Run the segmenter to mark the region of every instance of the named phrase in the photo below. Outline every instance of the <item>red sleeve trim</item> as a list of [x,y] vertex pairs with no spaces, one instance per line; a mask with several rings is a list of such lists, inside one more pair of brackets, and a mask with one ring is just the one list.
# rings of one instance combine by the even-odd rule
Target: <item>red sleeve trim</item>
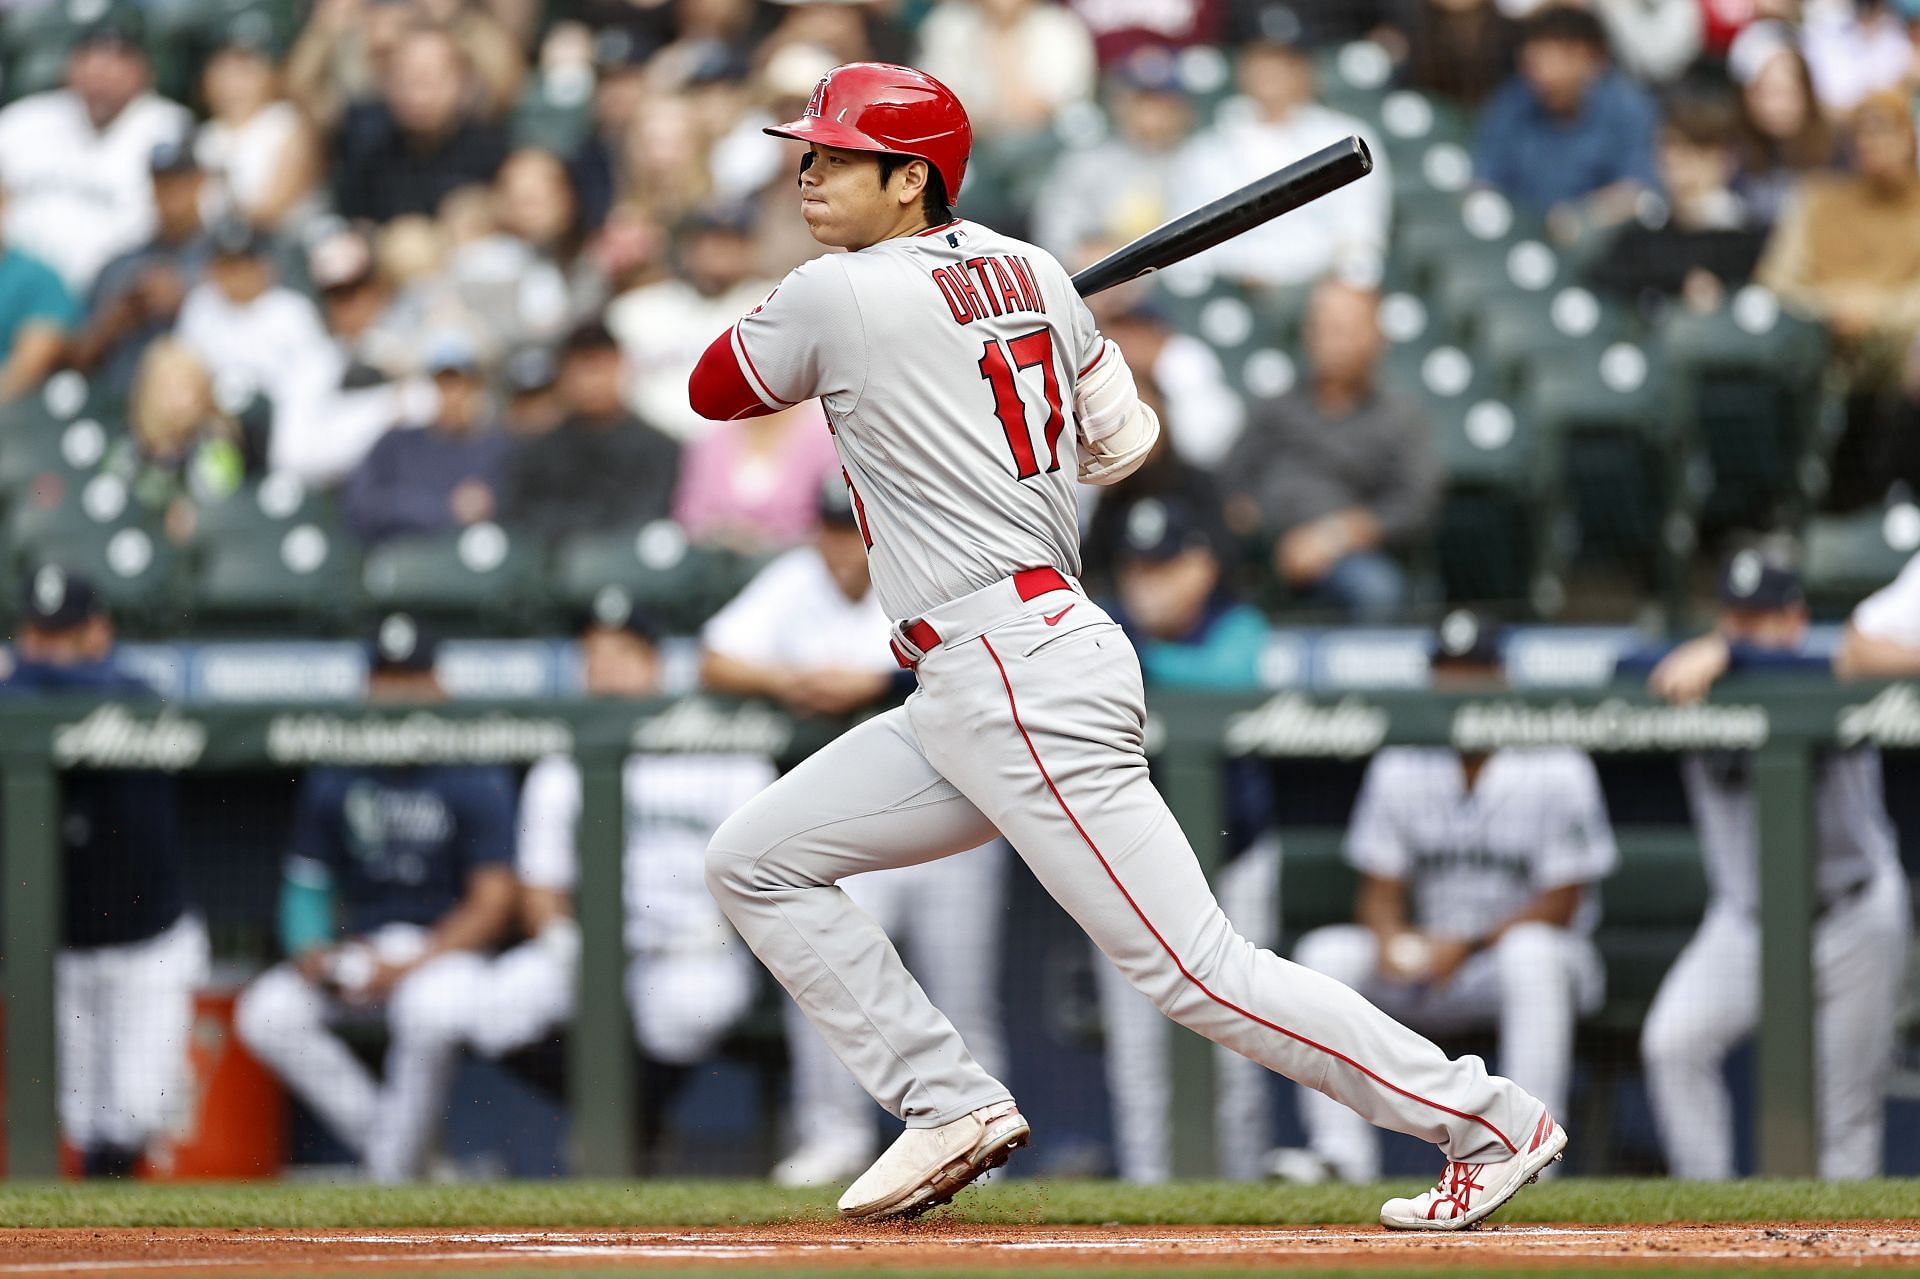
[[783,406],[768,404],[748,381],[733,348],[733,329],[720,334],[703,353],[689,378],[689,402],[695,413],[708,420],[725,421],[771,414]]
[[750,379],[752,386],[759,398],[772,407],[779,408],[791,407],[797,401],[791,401],[777,395],[760,373],[753,361],[744,339],[740,322],[736,322],[730,334],[734,348]]
[[1098,366],[1109,349],[1107,344],[1103,341],[1099,350],[1091,362],[1079,371],[1076,376],[1076,381],[1083,379]]

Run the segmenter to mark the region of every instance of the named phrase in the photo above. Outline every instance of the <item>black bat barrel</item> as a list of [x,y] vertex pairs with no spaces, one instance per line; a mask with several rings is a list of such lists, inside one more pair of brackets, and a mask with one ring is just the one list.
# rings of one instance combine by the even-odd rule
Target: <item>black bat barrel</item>
[[1355,181],[1373,170],[1373,159],[1363,139],[1351,135],[1139,237],[1072,277],[1073,285],[1083,298],[1190,257]]

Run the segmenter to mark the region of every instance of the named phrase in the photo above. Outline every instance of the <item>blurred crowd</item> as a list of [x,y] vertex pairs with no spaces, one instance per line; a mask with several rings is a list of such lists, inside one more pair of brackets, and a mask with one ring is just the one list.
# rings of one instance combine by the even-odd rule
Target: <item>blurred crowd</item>
[[[336,495],[346,528],[367,544],[491,523],[544,541],[673,518],[698,540],[759,554],[798,545],[811,531],[813,493],[836,464],[816,405],[749,422],[707,423],[689,408],[685,378],[703,345],[816,249],[792,206],[797,146],[759,130],[798,113],[824,70],[852,58],[910,60],[946,80],[969,106],[978,140],[963,214],[1030,237],[1074,266],[1332,139],[1379,129],[1328,102],[1328,67],[1359,49],[1438,110],[1473,113],[1471,183],[1496,189],[1581,263],[1590,288],[1644,316],[1713,307],[1755,280],[1826,327],[1849,416],[1827,499],[1859,506],[1920,475],[1920,177],[1915,161],[1916,19],[1905,0],[1594,0],[1581,6],[1512,0],[1171,0],[1148,7],[1040,0],[898,2],[374,0],[184,6],[50,0],[0,22],[9,105],[0,110],[0,398],[24,398],[58,369],[78,370],[113,438],[100,460],[179,544],[191,540],[197,508],[275,472]],[[1176,489],[1203,511],[1222,550],[1249,563],[1261,602],[1373,618],[1398,614],[1420,590],[1407,571],[1434,527],[1448,483],[1421,405],[1382,384],[1378,300],[1396,271],[1395,182],[1380,145],[1381,173],[1210,253],[1187,269],[1300,313],[1299,376],[1256,388],[1143,285],[1103,294],[1094,306],[1162,407],[1171,447],[1093,519],[1088,561],[1097,573],[1133,499]]]

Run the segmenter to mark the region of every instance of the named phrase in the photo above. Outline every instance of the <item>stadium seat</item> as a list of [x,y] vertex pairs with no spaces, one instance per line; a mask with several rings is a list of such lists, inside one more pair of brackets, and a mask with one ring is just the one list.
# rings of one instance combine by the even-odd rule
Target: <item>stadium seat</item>
[[173,546],[153,529],[138,522],[75,528],[21,549],[22,568],[29,570],[51,563],[88,577],[100,592],[120,629],[135,633],[178,635],[185,623],[181,584],[182,557]]
[[1538,370],[1552,363],[1592,366],[1607,347],[1630,338],[1632,330],[1628,313],[1584,288],[1577,286],[1545,291],[1523,292],[1516,290],[1482,295],[1477,301],[1471,327],[1475,352],[1497,382],[1512,393],[1519,393],[1530,366]]
[[432,619],[449,630],[460,633],[491,634],[525,629],[538,618],[543,602],[539,588],[546,561],[545,548],[532,538],[514,536],[493,523],[479,523],[450,534],[393,539],[367,550],[362,571],[362,587],[369,605],[376,610],[402,609]]
[[1657,353],[1627,341],[1617,341],[1594,353],[1591,342],[1537,353],[1524,370],[1520,410],[1549,449],[1549,461],[1577,533],[1577,559],[1632,566],[1676,605],[1696,539],[1694,519],[1698,496],[1689,480],[1684,389],[1674,385]]
[[1842,619],[1860,599],[1890,582],[1920,549],[1920,508],[1906,500],[1885,507],[1847,516],[1815,517],[1804,531],[1803,579],[1809,602],[1818,617]]
[[1486,314],[1490,304],[1510,298],[1551,298],[1552,292],[1564,277],[1559,255],[1544,242],[1532,238],[1507,241],[1473,241],[1461,246],[1436,268],[1436,281],[1428,300],[1442,326],[1452,332],[1472,334],[1479,318]]
[[1688,389],[1694,417],[1692,431],[1712,478],[1702,513],[1702,524],[1711,528],[1766,528],[1782,526],[1814,497],[1805,466],[1818,436],[1826,342],[1820,327],[1786,313],[1769,292],[1755,287],[1741,290],[1726,307],[1704,314],[1676,308],[1655,337],[1679,379]]
[[756,561],[730,552],[690,544],[677,525],[664,521],[618,533],[589,535],[569,540],[556,553],[552,578],[554,603],[570,617],[587,611],[601,591],[610,587],[624,591],[637,607],[669,634],[693,634],[739,590],[757,568]]
[[268,476],[260,482],[248,484],[223,499],[198,505],[193,537],[196,543],[217,542],[245,536],[276,537],[297,524],[310,523],[332,532],[337,522],[337,512],[330,498],[311,492],[293,475],[282,473]]
[[294,628],[337,634],[350,630],[358,616],[356,582],[357,556],[351,546],[316,524],[296,524],[277,537],[246,532],[201,546],[192,590],[192,606],[197,626],[217,631],[283,634]]

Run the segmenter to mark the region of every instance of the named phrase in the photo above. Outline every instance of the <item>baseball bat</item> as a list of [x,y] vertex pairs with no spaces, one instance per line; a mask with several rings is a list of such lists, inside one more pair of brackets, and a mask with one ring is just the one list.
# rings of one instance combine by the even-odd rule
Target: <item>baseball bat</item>
[[1363,139],[1351,135],[1140,236],[1072,277],[1073,285],[1082,297],[1088,297],[1114,286],[1177,263],[1332,192],[1373,171],[1373,159]]

